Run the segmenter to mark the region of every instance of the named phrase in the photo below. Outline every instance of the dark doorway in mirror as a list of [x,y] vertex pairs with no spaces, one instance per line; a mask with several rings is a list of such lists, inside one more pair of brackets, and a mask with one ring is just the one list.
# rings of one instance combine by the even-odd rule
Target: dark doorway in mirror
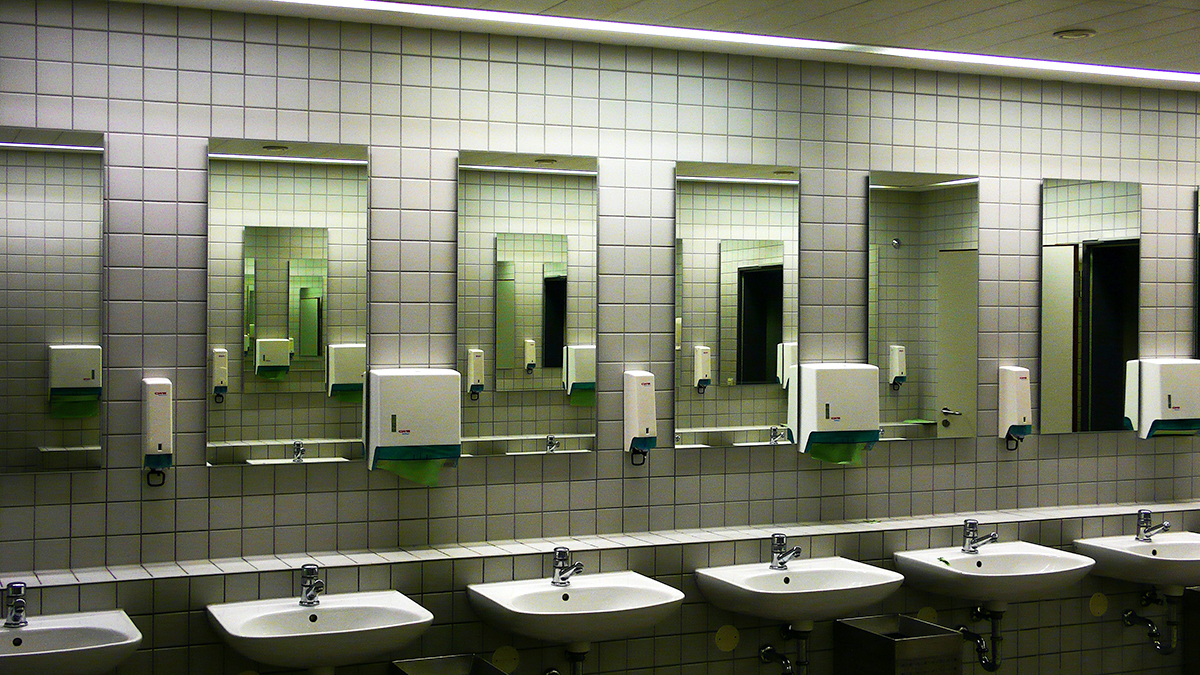
[[777,345],[783,341],[783,265],[772,265],[760,267],[738,269],[738,311],[737,384],[776,383],[776,371]]
[[1080,385],[1077,428],[1082,431],[1123,430],[1124,410],[1124,378],[1126,361],[1138,358],[1139,244],[1136,239],[1111,242],[1085,242],[1083,246],[1080,305]]

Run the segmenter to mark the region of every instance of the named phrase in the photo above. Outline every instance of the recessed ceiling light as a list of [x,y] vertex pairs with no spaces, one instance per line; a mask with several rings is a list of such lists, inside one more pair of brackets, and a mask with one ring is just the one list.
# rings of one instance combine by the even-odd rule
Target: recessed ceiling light
[[1097,33],[1094,29],[1080,28],[1071,28],[1054,31],[1053,37],[1060,40],[1073,41],[1087,39],[1095,36]]

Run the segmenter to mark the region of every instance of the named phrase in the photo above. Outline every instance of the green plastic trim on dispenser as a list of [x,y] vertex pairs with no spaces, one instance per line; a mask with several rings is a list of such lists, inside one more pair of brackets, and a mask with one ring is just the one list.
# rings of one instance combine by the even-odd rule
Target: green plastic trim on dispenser
[[1020,439],[1032,434],[1032,424],[1026,424],[1024,425],[1011,425],[1007,432],[1007,435]]
[[172,465],[172,455],[168,453],[163,454],[144,455],[144,468],[151,469],[156,469],[160,470],[168,468]]
[[1200,420],[1194,419],[1186,419],[1184,420],[1158,420],[1153,422],[1150,427],[1148,437],[1163,436],[1171,436],[1194,435],[1200,431]]
[[83,419],[98,416],[100,409],[101,388],[79,387],[54,388],[50,391],[49,404],[49,416],[58,419]]
[[656,448],[657,441],[657,437],[634,437],[631,441],[631,450],[647,451]]
[[879,439],[879,430],[863,431],[810,432],[804,452],[819,460],[840,464],[861,465],[861,453],[872,448]]
[[381,446],[376,448],[373,455],[375,467],[378,467],[380,461],[401,461],[424,460],[456,459],[461,456],[461,444],[453,445],[398,446]]
[[569,405],[579,407],[590,407],[595,405],[596,397],[596,393],[594,383],[587,383],[590,385],[586,387],[577,384],[573,391],[568,394],[568,401]]
[[257,376],[269,379],[280,379],[288,373],[290,365],[278,366],[258,365],[255,371]]

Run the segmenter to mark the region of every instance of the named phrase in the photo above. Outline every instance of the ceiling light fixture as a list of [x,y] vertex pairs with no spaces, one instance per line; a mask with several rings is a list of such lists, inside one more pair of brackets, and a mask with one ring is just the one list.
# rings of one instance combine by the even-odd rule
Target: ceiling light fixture
[[[254,4],[313,8],[302,14],[332,19],[386,22],[384,17],[391,17],[391,23],[449,30],[492,32],[513,35],[534,35],[540,37],[662,46],[668,41],[681,49],[719,49],[723,46],[745,53],[772,54],[782,58],[814,58],[813,52],[837,53],[925,62],[935,67],[939,64],[977,67],[984,72],[995,68],[1037,72],[1052,75],[1110,78],[1116,80],[1185,84],[1200,88],[1200,73],[1183,72],[906,48],[885,47],[817,40],[562,17],[373,0],[258,0]],[[455,25],[446,25],[444,20],[451,20]]]
[[1071,28],[1055,31],[1052,35],[1053,37],[1060,40],[1069,41],[1084,40],[1095,36],[1097,33],[1094,29],[1080,28]]

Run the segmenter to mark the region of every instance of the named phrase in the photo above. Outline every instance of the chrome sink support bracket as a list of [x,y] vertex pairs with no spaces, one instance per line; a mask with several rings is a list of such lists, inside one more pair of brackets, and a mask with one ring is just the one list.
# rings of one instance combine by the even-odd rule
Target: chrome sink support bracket
[[991,610],[981,607],[977,607],[971,611],[972,620],[989,620],[991,630],[991,649],[982,634],[971,631],[966,625],[961,625],[957,629],[965,640],[975,643],[978,662],[983,669],[988,672],[996,672],[1001,667],[1001,646],[1003,639],[1001,632],[1001,621],[1004,611]]
[[1175,652],[1179,644],[1180,608],[1181,601],[1179,597],[1168,596],[1164,597],[1159,595],[1153,588],[1142,594],[1141,605],[1147,607],[1153,604],[1165,604],[1167,615],[1166,623],[1168,636],[1164,639],[1162,633],[1154,621],[1137,613],[1133,610],[1126,610],[1122,615],[1122,621],[1126,627],[1141,625],[1147,628],[1147,636],[1157,652],[1163,655],[1169,655]]

